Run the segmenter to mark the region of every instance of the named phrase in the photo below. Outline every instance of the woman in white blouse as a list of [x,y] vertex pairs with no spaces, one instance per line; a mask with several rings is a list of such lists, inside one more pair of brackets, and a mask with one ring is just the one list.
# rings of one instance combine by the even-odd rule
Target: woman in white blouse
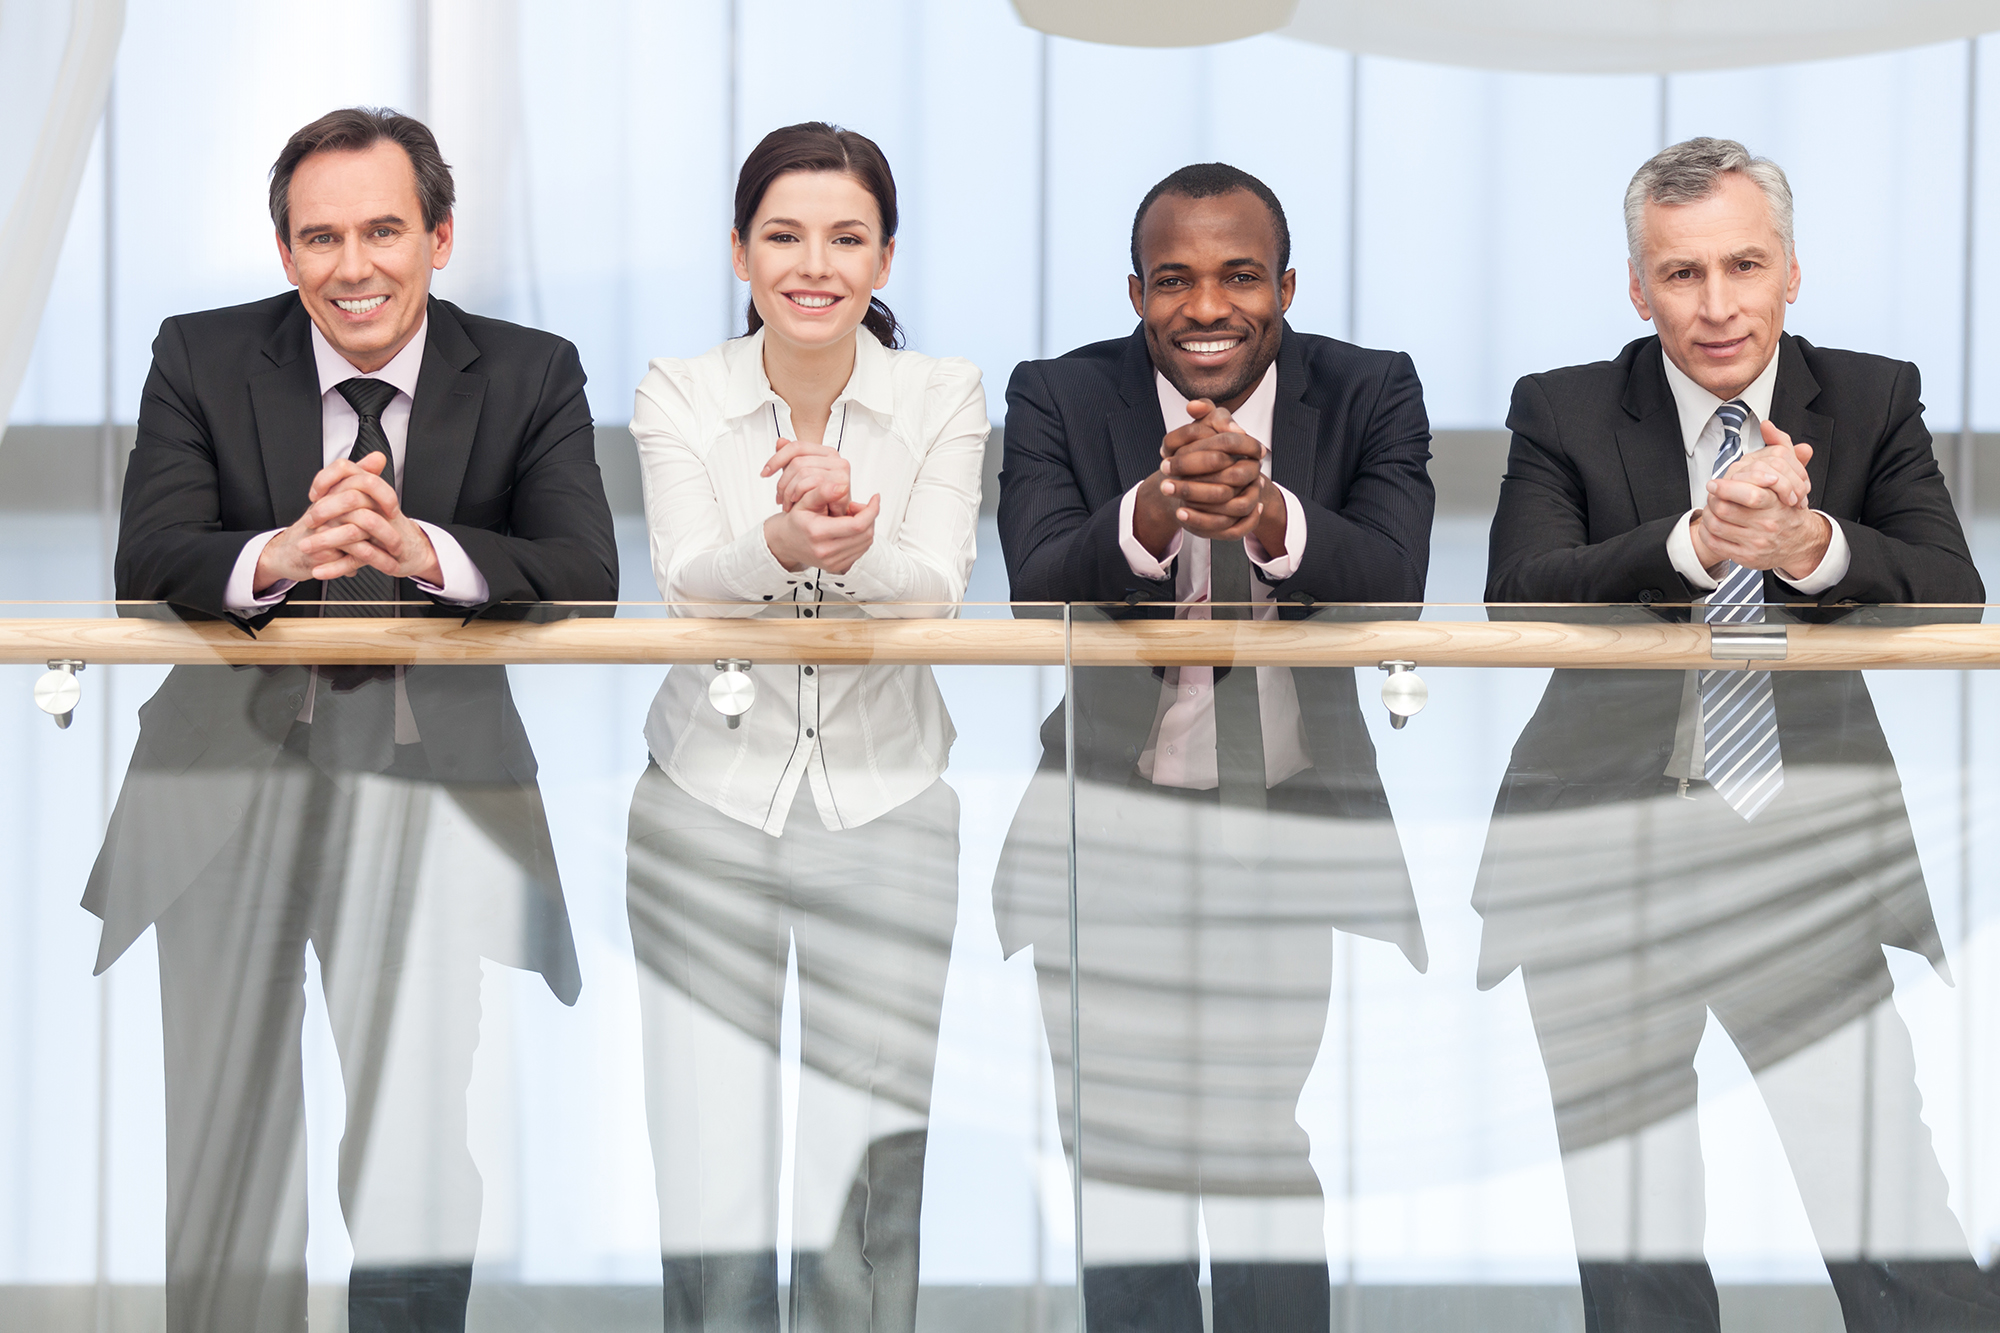
[[[795,948],[801,1037],[793,1207],[793,1325],[870,1331],[914,1328],[918,1219],[929,1092],[957,892],[957,797],[941,779],[955,732],[928,667],[757,665],[754,703],[735,726],[708,701],[713,668],[675,666],[655,699],[645,730],[652,759],[634,794],[628,849],[628,908],[643,981],[649,1113],[660,1199],[668,1329],[777,1328],[776,1217],[781,1122],[776,1061],[788,959]],[[897,220],[894,180],[878,147],[863,136],[815,122],[773,131],[748,157],[739,176],[731,240],[736,274],[750,284],[749,332],[696,358],[653,361],[633,411],[656,580],[677,615],[783,618],[953,616],[973,560],[987,414],[978,370],[968,362],[904,351],[890,310],[873,296],[889,279]]]

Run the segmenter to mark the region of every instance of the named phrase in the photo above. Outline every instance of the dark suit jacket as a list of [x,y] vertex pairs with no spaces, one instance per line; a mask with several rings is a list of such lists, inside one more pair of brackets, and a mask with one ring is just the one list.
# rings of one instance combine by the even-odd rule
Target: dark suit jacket
[[[1299,569],[1269,589],[1288,619],[1304,617],[1313,602],[1414,603],[1423,598],[1434,494],[1426,469],[1430,435],[1419,382],[1409,357],[1297,332],[1287,325],[1282,333],[1272,431],[1272,476],[1304,506],[1309,536]],[[1122,495],[1156,469],[1165,426],[1142,328],[1125,338],[1089,345],[1057,359],[1020,364],[1009,387],[998,523],[1014,600],[1129,604],[1115,612],[1077,606],[1073,615],[1173,615],[1174,582],[1134,576],[1119,546],[1118,515]],[[1300,815],[1384,819],[1391,817],[1350,669],[1300,669],[1293,673],[1314,770]],[[1130,781],[1156,715],[1160,683],[1148,667],[1079,669],[1075,719],[1077,777],[1120,785]],[[1065,767],[1061,708],[1043,726],[1044,770],[1060,775]],[[1408,946],[1421,958],[1421,938]]]
[[[1666,538],[1690,502],[1685,446],[1656,336],[1629,344],[1616,359],[1522,378],[1507,421],[1514,436],[1491,534],[1487,599],[1492,602],[1684,603],[1693,595],[1666,556]],[[1789,605],[1771,618],[1822,620],[1843,614],[1840,603],[1980,602],[1984,595],[1922,420],[1917,368],[1882,357],[1827,349],[1784,335],[1769,418],[1795,440],[1812,444],[1810,504],[1840,524],[1852,555],[1842,582],[1815,599],[1798,593],[1775,575],[1766,575],[1765,600]],[[1493,817],[1644,799],[1676,787],[1663,773],[1671,760],[1685,679],[1683,671],[1556,671],[1539,709],[1516,744]],[[1859,672],[1788,671],[1772,673],[1784,763],[1875,767],[1893,772],[1893,761]],[[1474,902],[1487,920],[1480,984],[1495,984],[1543,943],[1511,933],[1503,877],[1484,864]],[[1921,881],[1889,893],[1882,941],[1943,958]],[[1907,819],[1897,811],[1901,838],[1908,837]]]
[[[185,618],[227,617],[254,630],[276,615],[319,615],[320,584],[303,582],[275,607],[243,622],[222,604],[229,574],[247,539],[298,519],[324,454],[321,398],[306,312],[294,292],[255,303],[168,319],[157,337],[126,478],[115,574],[119,599],[168,603]],[[501,603],[616,600],[617,566],[612,522],[598,470],[582,369],[573,346],[547,333],[473,315],[432,297],[402,483],[405,512],[449,531],[487,578],[490,601],[476,609],[437,603],[423,613],[458,617],[523,614]],[[261,670],[182,667],[140,711],[141,734],[83,904],[106,921],[97,970],[109,965],[196,877],[233,833],[301,708],[308,668]],[[490,800],[474,818],[515,832],[532,861],[545,861],[548,841],[531,751],[500,666],[411,668],[405,688],[433,777],[469,788],[518,791],[517,810],[497,815]],[[563,921],[554,954],[535,963],[565,1000],[575,995],[575,963],[551,861],[527,866]],[[414,584],[403,581],[400,598],[426,600]]]

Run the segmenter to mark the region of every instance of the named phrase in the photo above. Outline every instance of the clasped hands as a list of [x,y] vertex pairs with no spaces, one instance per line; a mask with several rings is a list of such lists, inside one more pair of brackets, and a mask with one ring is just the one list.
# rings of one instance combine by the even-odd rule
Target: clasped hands
[[1829,520],[1809,508],[1810,481],[1805,468],[1814,451],[1810,444],[1794,443],[1788,435],[1766,420],[1761,426],[1765,447],[1745,455],[1721,477],[1707,482],[1708,504],[1694,513],[1689,532],[1697,559],[1713,576],[1725,561],[1758,570],[1774,570],[1794,581],[1807,577],[1820,565],[1833,535]]
[[1187,404],[1191,422],[1167,434],[1161,444],[1162,464],[1137,487],[1134,510],[1134,537],[1156,558],[1163,556],[1178,529],[1211,540],[1239,540],[1254,535],[1269,560],[1284,555],[1287,506],[1261,468],[1268,447],[1251,437],[1226,409],[1200,398]]
[[815,566],[834,574],[845,574],[872,545],[881,498],[878,494],[859,507],[852,502],[850,464],[837,450],[821,445],[781,439],[777,451],[759,472],[761,477],[777,476],[776,497],[781,511],[764,521],[764,537],[773,556],[791,573]]
[[389,456],[376,451],[358,462],[341,457],[318,472],[309,488],[309,506],[297,521],[267,542],[259,556],[252,586],[260,596],[278,581],[330,580],[351,576],[366,566],[378,569],[393,578],[410,578],[438,587],[444,576],[430,539],[421,526],[403,514],[396,491],[381,475]]

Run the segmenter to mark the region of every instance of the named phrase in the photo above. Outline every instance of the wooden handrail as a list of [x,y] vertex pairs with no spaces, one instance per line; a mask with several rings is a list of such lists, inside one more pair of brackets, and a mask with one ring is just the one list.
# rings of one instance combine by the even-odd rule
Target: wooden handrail
[[[1065,659],[1065,625],[1058,619],[931,619],[574,618],[543,623],[430,619],[279,619],[252,637],[226,623],[106,617],[99,619],[0,619],[0,663],[35,663],[68,658],[92,664],[674,664],[737,658],[773,664],[1061,665]],[[1423,666],[1680,669],[1713,666],[1708,626],[1697,624],[1592,625],[1538,621],[1320,621],[1259,622],[1079,619],[1067,628],[1074,664],[1360,666],[1401,659]],[[2000,666],[2000,625],[1947,623],[1917,626],[1790,625],[1785,660],[1758,663],[1776,669],[1986,668]]]

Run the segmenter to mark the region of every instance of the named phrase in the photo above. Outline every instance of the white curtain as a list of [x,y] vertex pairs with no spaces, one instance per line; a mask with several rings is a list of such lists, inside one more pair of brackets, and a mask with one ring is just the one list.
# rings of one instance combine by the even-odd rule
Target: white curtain
[[125,18],[125,0],[0,0],[0,122],[10,129],[0,148],[0,319],[0,423],[5,423],[31,354],[81,178],[104,107]]
[[1302,40],[1366,54],[1490,69],[1601,73],[1668,72],[1772,65],[1908,48],[2000,29],[2000,3],[1995,0],[1638,0],[1609,4],[1601,0],[1277,0],[1249,0],[1227,7],[1185,0],[1013,0],[1023,22],[1053,35],[1123,46],[1195,46],[1277,30]]

